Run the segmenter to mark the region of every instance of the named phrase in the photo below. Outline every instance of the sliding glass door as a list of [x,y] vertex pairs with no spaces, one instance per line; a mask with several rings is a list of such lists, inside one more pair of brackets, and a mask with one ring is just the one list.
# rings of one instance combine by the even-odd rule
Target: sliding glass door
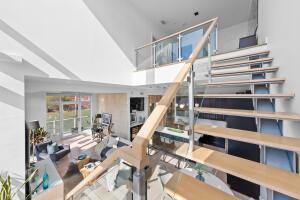
[[91,98],[91,96],[87,95],[69,95],[67,96],[47,96],[47,106],[48,110],[47,115],[47,131],[53,136],[65,137],[80,133],[85,130],[90,129],[92,125]]
[[73,134],[79,133],[81,129],[80,116],[81,116],[79,112],[80,112],[80,103],[78,102],[63,102],[62,111],[62,116],[63,116],[62,120],[63,132],[63,136],[69,136]]

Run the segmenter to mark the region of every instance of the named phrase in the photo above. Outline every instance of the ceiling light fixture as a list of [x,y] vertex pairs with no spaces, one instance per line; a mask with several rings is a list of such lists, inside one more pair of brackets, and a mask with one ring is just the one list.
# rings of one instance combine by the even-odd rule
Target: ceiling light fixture
[[199,14],[199,12],[197,10],[195,13],[194,11],[194,16],[198,16]]

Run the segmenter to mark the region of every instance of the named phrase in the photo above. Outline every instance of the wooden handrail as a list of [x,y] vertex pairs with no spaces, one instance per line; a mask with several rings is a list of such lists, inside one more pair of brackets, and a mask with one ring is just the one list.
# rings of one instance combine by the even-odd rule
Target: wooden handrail
[[218,18],[213,19],[203,23],[212,22],[204,35],[198,43],[196,47],[174,80],[171,84],[158,104],[148,118],[135,138],[132,143],[132,147],[128,147],[128,146],[118,149],[106,159],[91,173],[66,195],[65,199],[71,198],[90,182],[96,179],[104,173],[106,172],[106,170],[114,164],[116,160],[121,159],[125,160],[126,162],[139,169],[143,168],[149,163],[148,158],[146,154],[146,149],[149,141],[153,135],[155,131],[175,96],[177,91],[187,75],[198,55],[208,40],[209,36],[217,22]]
[[157,40],[146,44],[142,46],[135,49],[136,50],[142,49],[143,48],[154,44],[159,42],[170,38],[180,34],[196,28],[212,22],[218,19],[216,18],[212,19],[211,19],[201,23],[185,29],[172,34],[161,38]]

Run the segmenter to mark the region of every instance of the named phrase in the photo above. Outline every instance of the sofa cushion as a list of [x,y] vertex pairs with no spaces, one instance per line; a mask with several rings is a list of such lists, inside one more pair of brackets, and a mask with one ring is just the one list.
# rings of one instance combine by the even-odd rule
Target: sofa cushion
[[109,142],[108,140],[107,147],[108,147],[112,148],[115,144],[116,147],[118,144],[119,138],[118,137],[114,138],[116,137],[109,137]]
[[48,153],[40,153],[39,156],[41,158],[44,160],[49,158],[49,157]]
[[53,143],[48,145],[47,146],[47,150],[48,154],[53,154],[57,152],[58,150],[59,152],[59,150],[58,146],[56,142]]

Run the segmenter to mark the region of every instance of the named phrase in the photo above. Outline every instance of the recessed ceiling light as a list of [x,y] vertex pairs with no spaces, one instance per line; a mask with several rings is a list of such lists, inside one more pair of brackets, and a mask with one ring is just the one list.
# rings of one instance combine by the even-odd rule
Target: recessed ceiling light
[[198,16],[199,14],[199,12],[197,11],[193,13],[195,14],[193,15]]
[[167,24],[166,23],[166,21],[162,20],[159,22],[163,25]]

